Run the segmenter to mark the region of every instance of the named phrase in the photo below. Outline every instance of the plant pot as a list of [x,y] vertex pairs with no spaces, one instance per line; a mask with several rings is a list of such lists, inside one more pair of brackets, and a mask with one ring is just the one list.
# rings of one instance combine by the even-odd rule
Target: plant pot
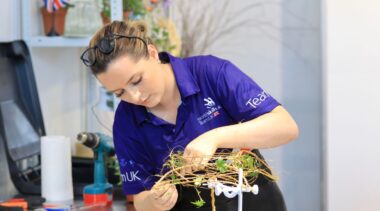
[[124,11],[123,12],[123,19],[124,21],[128,21],[129,19],[129,15],[133,12],[131,11],[126,10]]
[[[61,8],[55,11],[54,14],[54,29],[53,26],[53,13],[49,13],[44,6],[43,8],[42,6],[41,10],[44,28],[44,31],[45,35],[52,36],[58,36],[63,35],[64,31],[65,19],[67,12],[67,8]],[[56,34],[57,35],[52,35],[48,33],[51,33],[53,29],[55,30]]]

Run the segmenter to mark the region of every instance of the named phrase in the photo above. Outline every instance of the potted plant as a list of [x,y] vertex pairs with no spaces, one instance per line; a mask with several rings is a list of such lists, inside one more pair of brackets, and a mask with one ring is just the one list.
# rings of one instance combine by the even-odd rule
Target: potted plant
[[[123,16],[124,20],[129,20],[131,16],[132,19],[139,19],[143,17],[146,14],[147,10],[143,0],[123,0]],[[106,24],[110,22],[110,13],[111,15],[110,6],[110,1],[108,0],[103,0],[103,9],[101,15],[103,19],[103,24]]]
[[42,19],[43,17],[44,33],[48,36],[58,36],[63,35],[64,31],[65,16],[66,16],[69,4],[67,0],[43,0],[43,7],[41,7]]
[[103,0],[102,2],[103,6],[102,13],[101,11],[101,16],[103,21],[103,25],[104,24],[110,23],[110,16],[111,12],[110,5],[110,1],[108,0]]
[[139,19],[140,18],[146,14],[146,8],[144,3],[143,0],[123,0],[123,6],[124,18],[127,19],[131,16],[135,18],[135,19]]

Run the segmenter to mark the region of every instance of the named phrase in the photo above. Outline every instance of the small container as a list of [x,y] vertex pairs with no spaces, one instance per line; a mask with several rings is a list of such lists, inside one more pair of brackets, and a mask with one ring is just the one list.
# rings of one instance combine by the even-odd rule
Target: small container
[[102,25],[102,20],[101,15],[102,5],[101,1],[97,0],[72,0],[71,2],[74,6],[68,12],[66,16],[65,25],[65,29],[64,36],[71,37],[88,37],[93,35]]

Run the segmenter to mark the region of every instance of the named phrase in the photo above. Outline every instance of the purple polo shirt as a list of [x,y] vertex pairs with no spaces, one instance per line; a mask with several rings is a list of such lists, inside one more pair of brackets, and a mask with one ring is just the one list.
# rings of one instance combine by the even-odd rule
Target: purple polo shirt
[[158,179],[155,175],[160,173],[164,162],[171,150],[183,150],[187,144],[200,135],[215,128],[247,121],[269,112],[279,105],[277,101],[264,91],[250,78],[230,62],[213,56],[199,56],[182,59],[174,57],[167,53],[160,53],[160,59],[171,64],[181,96],[182,102],[178,109],[176,125],[171,124],[148,112],[144,107],[135,105],[122,101],[117,108],[113,129],[114,143],[117,156],[119,160],[121,177],[125,194],[136,194],[142,191],[150,189]]

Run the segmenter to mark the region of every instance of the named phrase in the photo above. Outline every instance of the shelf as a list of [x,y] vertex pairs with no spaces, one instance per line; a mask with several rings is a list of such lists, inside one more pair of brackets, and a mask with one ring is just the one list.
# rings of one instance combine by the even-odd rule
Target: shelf
[[55,37],[37,36],[33,36],[35,37],[30,37],[29,44],[30,47],[87,47],[89,43],[90,39],[90,37],[83,38],[59,37]]
[[[42,34],[41,25],[41,20],[40,13],[39,9],[41,5],[41,0],[24,0],[26,1],[21,1],[22,5],[22,37],[27,43],[29,47],[84,47],[88,46],[91,37],[49,37],[41,35]],[[111,8],[111,20],[122,20],[123,16],[122,11],[122,0],[110,0]]]

